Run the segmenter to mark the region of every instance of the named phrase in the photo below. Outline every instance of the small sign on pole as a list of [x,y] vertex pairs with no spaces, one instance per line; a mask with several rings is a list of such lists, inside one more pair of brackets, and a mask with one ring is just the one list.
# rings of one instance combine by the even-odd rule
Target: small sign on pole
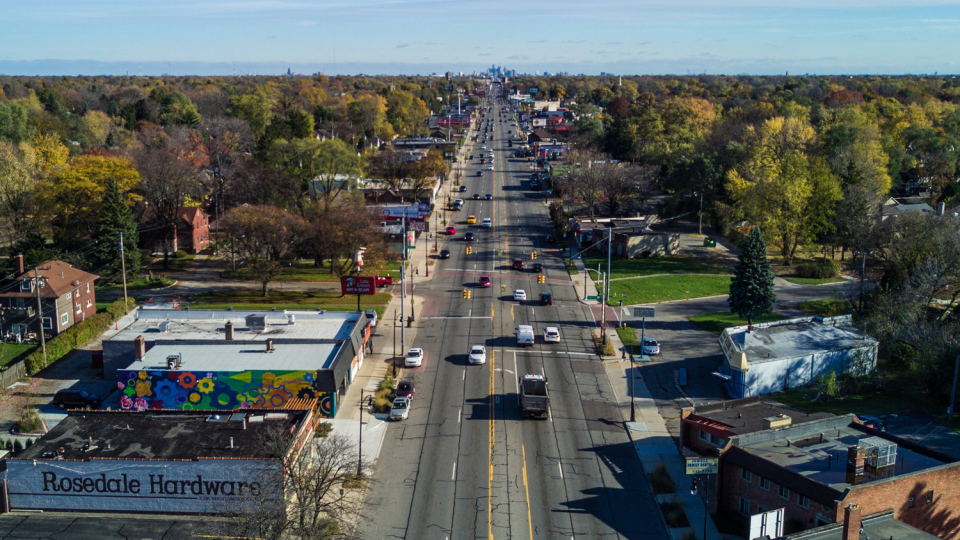
[[647,318],[647,317],[654,318],[656,310],[655,306],[633,306],[633,313],[634,317],[638,317]]
[[689,475],[706,474],[718,474],[718,464],[719,458],[685,458],[685,474]]

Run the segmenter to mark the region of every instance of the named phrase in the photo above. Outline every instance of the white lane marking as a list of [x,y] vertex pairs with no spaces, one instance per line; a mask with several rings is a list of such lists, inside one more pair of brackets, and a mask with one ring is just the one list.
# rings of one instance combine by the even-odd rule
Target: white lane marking
[[561,480],[563,480],[562,463],[558,463],[558,468],[559,466]]
[[458,410],[458,423],[461,423],[462,415],[462,409]]
[[489,317],[481,317],[459,316],[436,316],[434,317],[422,317],[422,320],[449,319],[489,319]]
[[462,380],[465,380],[466,369],[464,369],[462,377]]
[[452,481],[456,479],[456,461],[453,465]]

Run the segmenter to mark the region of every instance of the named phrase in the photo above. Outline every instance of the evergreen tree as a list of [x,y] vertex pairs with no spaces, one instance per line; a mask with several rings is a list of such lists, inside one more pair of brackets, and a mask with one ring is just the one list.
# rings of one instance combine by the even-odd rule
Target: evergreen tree
[[119,239],[122,232],[125,264],[128,276],[137,274],[141,264],[141,253],[138,247],[139,240],[136,223],[130,208],[126,205],[124,197],[115,180],[110,178],[103,197],[101,211],[99,216],[97,238],[99,243],[96,255],[96,265],[100,274],[106,277],[111,277],[119,281],[121,272],[121,264],[119,256]]
[[730,292],[728,299],[731,311],[746,319],[750,325],[754,317],[770,312],[773,308],[776,298],[774,290],[774,276],[764,240],[759,227],[754,226],[745,242],[735,269],[735,274],[731,281]]

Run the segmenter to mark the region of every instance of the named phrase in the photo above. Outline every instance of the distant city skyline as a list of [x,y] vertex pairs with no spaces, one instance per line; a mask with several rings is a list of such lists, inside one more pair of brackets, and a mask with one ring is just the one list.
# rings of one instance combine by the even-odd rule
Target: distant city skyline
[[431,0],[357,0],[345,3],[327,0],[181,0],[147,3],[113,0],[50,0],[43,2],[18,2],[5,6],[5,30],[0,36],[0,75],[161,75],[283,74],[289,69],[300,74],[420,74],[482,71],[494,64],[525,73],[543,72],[649,74],[881,74],[960,73],[960,62],[954,53],[960,43],[960,2],[895,0],[736,0],[719,4],[705,0],[651,0],[638,5],[620,0],[602,0],[586,4],[569,0],[527,0],[517,3],[500,0],[454,3]]

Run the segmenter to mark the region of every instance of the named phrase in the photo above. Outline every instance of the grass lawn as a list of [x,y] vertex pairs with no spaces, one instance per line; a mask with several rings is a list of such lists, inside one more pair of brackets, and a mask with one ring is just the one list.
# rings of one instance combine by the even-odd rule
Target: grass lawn
[[[730,327],[748,324],[746,320],[731,312],[719,312],[717,313],[712,313],[693,315],[688,318],[691,322],[699,328],[717,335],[721,334],[723,330]],[[753,323],[760,323],[771,322],[781,320],[787,318],[782,315],[777,313],[767,313],[754,319]]]
[[[231,306],[236,310],[263,310],[275,307],[279,310],[288,309],[310,310],[318,308],[333,311],[356,311],[357,301],[356,296],[342,297],[338,291],[316,291],[312,292],[296,291],[272,291],[264,298],[258,288],[248,290],[216,291],[192,296],[189,301],[190,309],[225,309]],[[361,298],[361,309],[378,309],[378,316],[382,317],[382,312],[392,296],[387,293],[379,293],[372,295],[366,295]]]
[[[152,281],[147,277],[141,276],[127,281],[127,287],[128,291],[135,290],[145,290],[161,288],[172,285],[176,280],[163,276],[155,276]],[[109,284],[111,285],[98,286],[97,289],[103,291],[122,291],[122,284]]]
[[807,285],[820,285],[824,284],[837,283],[845,281],[843,278],[808,278],[789,276],[783,276],[784,279],[792,283]]
[[637,341],[634,329],[629,327],[627,328],[618,327],[616,330],[621,341],[626,348],[627,348],[628,354],[635,354],[635,352],[639,352],[639,348],[635,351],[635,347],[639,347],[639,342]]
[[[275,281],[298,282],[339,282],[340,278],[335,274],[330,273],[330,264],[325,264],[321,267],[316,267],[312,261],[293,261],[284,264],[281,274]],[[242,267],[236,270],[228,270],[223,273],[224,279],[251,280],[256,280],[252,270],[246,267]],[[385,273],[380,275],[393,277],[395,279],[399,279],[400,262],[392,262],[387,264]],[[373,275],[372,271],[367,274]]]
[[176,272],[180,272],[186,269],[194,260],[196,256],[191,254],[187,254],[182,257],[177,257],[171,256],[169,259],[169,268],[164,269],[164,260],[163,256],[153,259],[147,267],[147,269],[155,273]]
[[[675,256],[653,257],[645,259],[612,259],[611,264],[611,279],[662,274],[717,274],[732,273],[732,266],[725,264],[708,264],[691,255],[685,256]],[[606,272],[607,262],[606,257],[584,257],[584,263],[587,269],[596,269],[599,262],[601,272]]]
[[0,345],[0,366],[5,366],[20,360],[28,355],[38,348],[39,344],[28,344],[4,343]]
[[810,402],[816,395],[816,388],[797,388],[774,394],[772,398],[787,405],[808,413],[827,412],[839,415],[848,413],[872,415],[877,416],[901,412],[912,409],[923,409],[937,416],[941,416],[942,410],[929,411],[930,401],[921,392],[917,392],[906,380],[906,376],[888,371],[884,392],[880,392],[825,401]]
[[681,275],[677,276],[659,276],[646,278],[614,281],[610,282],[610,296],[609,305],[618,305],[621,299],[625,305],[652,303],[711,296],[725,295],[729,293],[730,280],[731,276],[725,275]]
[[827,299],[806,301],[799,304],[799,310],[808,315],[826,317],[848,314],[852,313],[852,306],[845,300],[833,298],[834,299]]
[[571,275],[576,275],[579,273],[577,269],[576,265],[573,260],[569,259],[565,259],[565,263],[567,271]]

